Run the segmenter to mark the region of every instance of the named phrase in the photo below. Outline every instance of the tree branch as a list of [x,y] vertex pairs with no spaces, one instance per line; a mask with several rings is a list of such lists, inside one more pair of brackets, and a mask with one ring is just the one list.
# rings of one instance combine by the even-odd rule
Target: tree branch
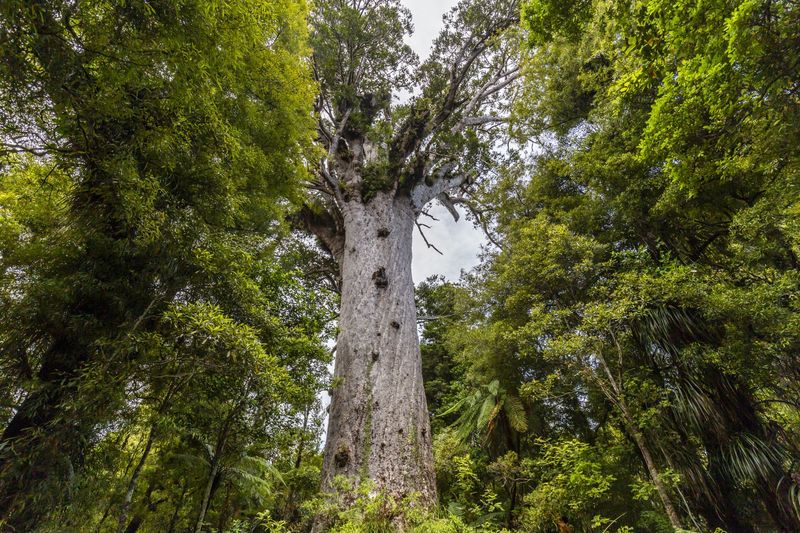
[[441,255],[443,255],[443,253],[434,245],[429,242],[421,227],[423,225],[418,222],[415,221],[415,223],[419,232],[428,248],[431,248],[437,252]]
[[456,167],[455,163],[445,163],[436,173],[432,180],[424,180],[413,187],[410,194],[411,200],[415,210],[419,213],[426,204],[443,193],[449,190],[455,189],[466,181],[467,176],[463,174],[451,176],[446,175]]
[[483,210],[479,209],[471,202],[466,198],[450,198],[451,203],[465,206],[475,218],[480,226],[487,240],[501,250],[505,249],[502,243],[495,237],[490,229]]
[[446,192],[441,192],[436,198],[448,211],[456,222],[460,219],[460,215],[450,197]]
[[317,212],[307,205],[304,205],[301,209],[294,217],[294,221],[304,229],[316,236],[324,247],[329,251],[336,261],[340,264],[344,251],[344,233],[340,223],[332,214],[326,211]]

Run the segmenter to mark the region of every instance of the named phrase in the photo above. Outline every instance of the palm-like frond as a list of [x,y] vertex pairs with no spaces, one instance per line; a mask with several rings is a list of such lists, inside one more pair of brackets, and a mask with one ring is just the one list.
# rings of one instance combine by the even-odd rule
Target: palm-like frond
[[511,426],[516,431],[522,433],[526,432],[528,428],[528,418],[522,401],[516,396],[510,393],[508,393],[505,398],[504,405],[504,410]]
[[241,456],[236,466],[240,469],[258,475],[272,484],[277,483],[286,485],[283,476],[275,465],[267,459],[261,456],[245,454]]
[[499,415],[504,414],[508,421],[508,425],[513,431],[522,432],[527,431],[527,414],[521,400],[516,396],[508,392],[500,385],[499,380],[494,380],[488,384],[480,386],[438,415],[444,416],[458,412],[462,413],[459,417],[451,426],[460,440],[465,440],[474,433],[484,433],[487,438],[492,435],[497,425]]
[[750,434],[742,434],[731,441],[726,451],[726,460],[724,464],[732,478],[741,480],[760,479],[770,479],[783,470],[782,466],[790,460],[790,456],[779,446],[772,445]]
[[721,428],[724,424],[717,407],[698,381],[690,375],[684,375],[681,380],[676,380],[672,391],[674,396],[673,411],[683,423],[687,423],[693,428],[707,428],[711,425],[715,428]]
[[195,466],[199,466],[201,465],[206,468],[210,468],[210,462],[204,457],[199,455],[188,453],[173,453],[169,455],[169,459],[178,463],[182,463],[188,465]]
[[716,346],[721,340],[714,328],[697,312],[673,306],[664,306],[647,311],[628,324],[639,348],[635,355],[642,356],[672,395],[673,400],[665,418],[677,433],[685,438],[692,434],[697,436],[697,451],[682,457],[676,449],[669,454],[673,460],[678,456],[678,465],[684,480],[716,507],[726,505],[727,493],[721,495],[715,480],[740,487],[755,484],[772,484],[779,500],[789,496],[794,507],[798,507],[797,486],[781,489],[777,480],[785,480],[791,457],[785,443],[774,435],[768,424],[762,419],[748,386],[737,377],[726,373],[717,364],[693,357],[690,348],[697,345]]

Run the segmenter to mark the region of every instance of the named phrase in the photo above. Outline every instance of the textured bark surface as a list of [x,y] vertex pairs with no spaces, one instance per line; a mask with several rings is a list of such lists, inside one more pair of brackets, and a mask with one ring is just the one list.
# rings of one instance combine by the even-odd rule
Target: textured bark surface
[[342,290],[340,324],[323,470],[323,487],[330,490],[334,477],[343,475],[356,484],[370,479],[375,489],[398,498],[415,494],[423,505],[433,504],[436,500],[429,418],[424,394],[411,267],[412,236],[416,215],[408,195],[380,192],[366,204],[354,199],[346,203],[343,210],[344,248],[340,261]]

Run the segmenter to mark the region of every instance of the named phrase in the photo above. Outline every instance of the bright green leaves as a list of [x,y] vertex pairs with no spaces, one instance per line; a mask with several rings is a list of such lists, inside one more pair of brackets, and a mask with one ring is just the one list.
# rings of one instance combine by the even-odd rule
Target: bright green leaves
[[[72,47],[59,46],[35,33],[12,32],[20,49],[44,47],[40,55],[12,57],[13,47],[6,48],[6,61],[28,61],[20,75],[34,77],[45,53],[63,66],[46,70],[45,88],[53,102],[54,124],[39,123],[48,135],[43,141],[57,145],[70,144],[62,163],[73,157],[92,158],[99,171],[117,178],[104,186],[109,200],[120,198],[125,211],[113,217],[152,242],[164,228],[159,213],[167,204],[179,208],[188,204],[209,223],[241,227],[276,217],[274,197],[295,194],[304,173],[302,154],[310,146],[312,120],[307,112],[314,94],[302,56],[306,52],[303,2],[287,1],[267,4],[245,1],[236,3],[186,2],[178,9],[170,4],[133,4],[117,12],[104,5],[85,4],[63,15],[66,25],[60,26],[46,4],[35,8],[40,13],[26,20],[40,32],[49,31],[61,34]],[[18,81],[5,93],[22,107],[35,104],[39,96],[28,89],[37,85]],[[63,78],[73,76],[71,92],[61,90]],[[77,77],[66,68],[84,73]]]
[[564,37],[568,39],[576,39],[580,31],[591,15],[592,4],[591,0],[581,0],[574,2],[563,2],[548,0],[537,0],[523,4],[522,17],[525,27],[528,31],[531,44],[540,44],[558,37]]
[[[127,481],[115,480],[114,465],[93,462],[91,444],[132,431],[147,434],[153,420],[170,420],[175,435],[157,434],[146,470],[157,465],[180,476],[180,469],[167,465],[166,450],[195,452],[225,440],[225,460],[243,483],[260,468],[233,460],[254,444],[265,447],[265,432],[293,425],[297,410],[309,408],[325,373],[326,351],[319,347],[329,296],[301,287],[299,267],[281,247],[282,220],[301,197],[314,136],[312,106],[315,90],[308,64],[306,5],[302,0],[70,2],[2,2],[0,54],[0,252],[0,308],[5,319],[0,331],[0,362],[5,417],[13,431],[4,431],[0,462],[11,466],[0,475],[0,515],[17,529],[30,531],[74,489],[81,492],[84,515],[80,527],[117,507]],[[238,430],[236,438],[221,434],[228,416]],[[195,468],[187,478],[201,485],[209,473]],[[123,447],[116,452],[137,463],[139,450]],[[62,439],[66,446],[50,459],[52,441]],[[153,488],[181,498],[181,486]],[[26,496],[41,493],[40,506]],[[140,487],[137,501],[151,497]],[[92,468],[79,471],[87,457]],[[168,530],[167,519],[154,529]]]
[[4,171],[0,179],[0,263],[4,272],[15,266],[27,265],[36,260],[28,254],[36,254],[35,248],[43,246],[45,240],[51,246],[57,245],[53,232],[63,224],[72,185],[68,177],[53,164],[41,163],[32,158],[14,157]]
[[[569,291],[580,291],[590,284],[600,261],[604,254],[604,247],[590,239],[573,234],[566,226],[550,223],[544,214],[518,225],[509,237],[510,250],[498,256],[495,265],[498,275],[494,283],[505,292],[504,306],[510,316],[518,316],[520,311],[538,303],[547,303],[548,297],[540,298],[546,291],[556,297]],[[530,280],[535,280],[536,285],[530,285]]]
[[566,440],[551,442],[540,438],[536,443],[538,450],[536,459],[524,463],[529,475],[537,481],[535,489],[525,496],[526,507],[522,518],[524,526],[521,531],[539,531],[562,520],[565,513],[574,516],[581,516],[587,522],[595,516],[591,514],[597,507],[597,503],[603,501],[610,489],[615,477],[603,469],[602,458],[598,456],[599,450],[593,450],[588,444],[575,440]]

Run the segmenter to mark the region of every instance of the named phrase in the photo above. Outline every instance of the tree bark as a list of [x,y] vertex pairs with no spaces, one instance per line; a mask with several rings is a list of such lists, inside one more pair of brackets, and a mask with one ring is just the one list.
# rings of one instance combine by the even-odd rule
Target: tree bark
[[211,468],[203,494],[203,498],[194,530],[195,533],[201,533],[210,501],[215,480],[219,471],[219,463],[218,456],[216,456],[212,459]]
[[682,529],[681,521],[670,496],[660,477],[657,467],[648,447],[643,435],[633,424],[633,421],[626,412],[625,417],[629,426],[629,432],[636,443],[644,460],[648,472],[655,486],[671,524],[674,529],[678,530]]
[[412,237],[416,214],[409,196],[393,192],[379,192],[370,201],[364,202],[354,198],[343,205],[344,245],[339,261],[342,285],[340,324],[323,468],[323,489],[332,490],[335,476],[344,476],[354,485],[370,481],[374,490],[395,499],[413,496],[424,506],[435,504],[436,496],[429,417],[424,393],[413,284],[411,273]]

